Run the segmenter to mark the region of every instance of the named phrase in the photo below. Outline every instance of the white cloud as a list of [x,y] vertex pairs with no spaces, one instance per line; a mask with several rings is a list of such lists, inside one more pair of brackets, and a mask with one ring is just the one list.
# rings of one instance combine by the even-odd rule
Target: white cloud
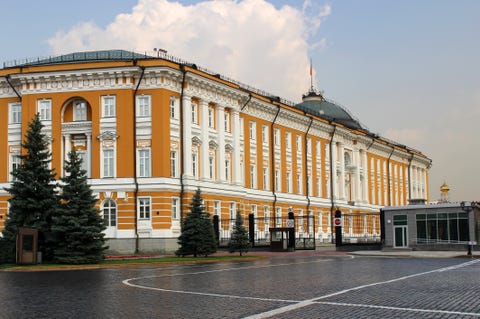
[[309,87],[309,50],[325,45],[325,40],[316,41],[312,47],[309,42],[318,30],[322,20],[331,13],[331,7],[327,5],[323,7],[313,7],[311,1],[306,0],[302,10],[286,5],[278,9],[265,0],[245,0],[241,1],[225,0],[206,1],[187,6],[165,0],[140,0],[130,13],[120,14],[103,30],[90,21],[82,23],[65,32],[59,32],[48,41],[56,55],[76,51],[120,48],[153,54],[153,48],[164,48],[170,54],[183,58],[248,84],[286,98],[297,101]]

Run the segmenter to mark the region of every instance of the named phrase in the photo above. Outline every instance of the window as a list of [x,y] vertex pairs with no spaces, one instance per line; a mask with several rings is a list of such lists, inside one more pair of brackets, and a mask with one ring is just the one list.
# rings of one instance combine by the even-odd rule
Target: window
[[114,177],[114,150],[112,149],[107,149],[103,150],[103,177]]
[[250,121],[249,124],[249,128],[250,140],[255,140],[256,138],[256,123],[254,121]]
[[[21,156],[19,155],[11,155],[10,160],[10,166],[11,168],[10,172],[12,173],[14,172],[21,167]],[[17,180],[12,176],[11,175],[11,180],[13,181]]]
[[290,132],[286,132],[286,148],[287,150],[291,150],[291,146],[292,146],[291,142],[292,142],[291,138],[291,134]]
[[268,127],[267,125],[263,125],[262,128],[262,141],[264,144],[268,144]]
[[291,185],[292,181],[291,174],[292,173],[288,172],[286,174],[287,183],[286,188],[286,192],[289,193],[291,192]]
[[311,138],[307,138],[307,154],[310,155],[312,154],[312,142]]
[[250,172],[251,188],[257,188],[256,171],[256,165],[251,165],[250,168]]
[[175,220],[179,219],[180,215],[179,212],[179,199],[177,198],[172,198],[172,219]]
[[278,169],[276,169],[275,172],[275,191],[280,191],[281,187],[280,180],[280,173]]
[[151,207],[150,198],[139,198],[138,201],[138,205],[139,219],[150,219],[151,217]]
[[252,213],[255,219],[257,216],[257,206],[256,204],[252,204],[251,207],[251,215]]
[[215,200],[214,203],[214,208],[213,206],[214,211],[214,215],[219,216],[220,216],[220,201]]
[[230,174],[230,159],[229,157],[225,159],[225,180],[228,182],[230,182],[231,177]]
[[282,225],[282,211],[281,207],[276,207],[275,214],[275,223],[276,227],[281,227]]
[[40,100],[38,101],[38,105],[37,112],[38,110],[40,120],[46,121],[50,121],[51,119],[51,100],[47,99],[43,99],[45,100]]
[[151,149],[142,149],[138,151],[139,163],[139,176],[142,177],[150,177],[151,175],[150,151],[150,150]]
[[103,96],[102,99],[102,113],[103,117],[115,117],[116,115],[116,103],[115,96]]
[[103,203],[103,217],[105,226],[110,227],[115,227],[117,223],[116,204],[112,199],[106,199]]
[[170,154],[170,169],[171,177],[178,177],[177,174],[177,152],[175,151],[171,151]]
[[269,188],[268,168],[263,168],[263,184],[264,190],[268,190]]
[[280,144],[280,133],[279,129],[274,129],[274,144],[277,146],[281,145]]
[[214,179],[215,165],[215,160],[213,155],[210,155],[209,158],[209,178],[213,180]]
[[193,102],[191,104],[191,123],[194,124],[198,124],[197,108],[197,104]]
[[197,153],[192,153],[192,177],[193,175],[196,179],[198,172],[198,157]]
[[301,175],[297,173],[296,175],[297,189],[297,193],[300,194],[302,193],[302,180]]
[[214,113],[215,111],[213,107],[209,107],[208,110],[208,124],[209,128],[212,128],[216,127],[214,125],[215,122],[214,121]]
[[225,132],[230,132],[230,113],[227,111],[225,111],[224,116],[224,128]]
[[150,117],[151,115],[151,97],[148,95],[137,96],[137,117]]
[[[469,241],[468,218],[468,213],[432,213],[428,214],[416,214],[417,234],[417,243],[423,243],[448,242],[455,243]],[[394,216],[394,225],[398,225],[399,216]]]
[[234,202],[230,202],[229,205],[229,213],[230,219],[236,218],[236,203]]
[[86,121],[87,119],[87,110],[86,103],[84,102],[74,102],[74,112],[73,116],[74,116],[73,120],[76,121]]
[[296,138],[296,148],[297,152],[301,152],[302,144],[301,140],[301,136],[299,135],[297,135]]
[[270,224],[270,207],[268,206],[264,206],[264,230],[267,231],[269,230]]
[[174,97],[170,97],[170,118],[172,119],[176,119],[178,118],[177,113],[177,99]]
[[10,105],[9,103],[10,117],[10,124],[14,124],[21,123],[21,103],[11,103]]

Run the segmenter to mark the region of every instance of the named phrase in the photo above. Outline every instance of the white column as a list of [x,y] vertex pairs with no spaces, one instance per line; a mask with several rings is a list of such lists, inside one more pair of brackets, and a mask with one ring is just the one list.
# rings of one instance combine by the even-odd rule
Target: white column
[[87,143],[87,177],[90,178],[91,178],[91,167],[92,149],[92,138],[91,133],[86,133]]
[[362,200],[365,202],[369,201],[368,200],[368,195],[369,191],[368,184],[368,180],[370,175],[368,169],[367,156],[366,151],[362,151],[362,155],[363,161],[362,159],[363,165],[363,195]]
[[65,134],[67,135],[64,135],[65,144],[64,149],[64,159],[67,160],[68,160],[68,154],[71,150],[71,135],[69,134]]
[[202,140],[200,158],[201,166],[200,175],[202,179],[209,179],[209,142],[208,111],[208,102],[201,99],[200,104],[200,109],[201,113],[199,122],[201,126],[201,142]]
[[345,168],[344,145],[341,143],[339,143],[339,153],[340,159],[339,157],[340,167],[340,172],[339,191],[339,199],[345,199]]
[[337,164],[336,166],[337,158],[337,149],[336,142],[332,142],[332,149],[330,161],[330,164],[332,168],[332,173],[330,177],[330,181],[332,186],[331,189],[332,194],[329,195],[334,199],[336,199],[340,196],[338,196],[337,183]]
[[182,103],[183,105],[183,129],[182,127],[183,135],[183,150],[181,150],[183,154],[184,176],[188,177],[193,178],[192,173],[192,142],[191,125],[192,127],[191,118],[191,97],[184,94]]
[[216,106],[217,114],[217,127],[218,145],[219,143],[218,152],[218,156],[217,175],[220,182],[226,182],[225,175],[225,141],[224,118],[224,106],[218,105]]
[[356,165],[354,175],[355,175],[354,182],[355,187],[354,188],[356,193],[355,196],[355,201],[358,202],[362,200],[361,195],[361,191],[360,172],[360,157],[359,150],[355,149],[353,154],[354,156],[354,164]]
[[241,158],[240,145],[240,119],[238,110],[232,109],[232,129],[234,145],[232,164],[233,172],[233,182],[236,186],[241,184],[241,169],[240,165],[241,161],[240,156]]
[[422,175],[423,191],[423,199],[427,199],[427,192],[426,194],[427,188],[427,173],[426,169],[422,169]]

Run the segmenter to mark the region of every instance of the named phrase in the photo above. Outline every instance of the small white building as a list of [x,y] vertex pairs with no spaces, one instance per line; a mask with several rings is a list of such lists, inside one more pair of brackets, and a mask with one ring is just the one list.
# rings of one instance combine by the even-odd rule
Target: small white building
[[425,205],[425,204],[391,207],[384,207],[381,211],[382,225],[384,228],[383,233],[383,249],[390,249],[435,250],[462,250],[469,245],[473,245],[479,247],[477,243],[480,237],[480,202],[463,202],[459,203],[445,203]]

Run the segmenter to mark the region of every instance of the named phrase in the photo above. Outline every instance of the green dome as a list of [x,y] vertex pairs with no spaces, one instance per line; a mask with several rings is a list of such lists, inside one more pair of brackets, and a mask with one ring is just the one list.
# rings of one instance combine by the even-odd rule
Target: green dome
[[354,129],[364,129],[358,120],[354,119],[347,110],[340,106],[332,102],[325,100],[322,95],[311,90],[309,93],[303,96],[303,101],[295,106],[296,108],[308,113],[318,116],[322,118],[342,124],[349,128]]

